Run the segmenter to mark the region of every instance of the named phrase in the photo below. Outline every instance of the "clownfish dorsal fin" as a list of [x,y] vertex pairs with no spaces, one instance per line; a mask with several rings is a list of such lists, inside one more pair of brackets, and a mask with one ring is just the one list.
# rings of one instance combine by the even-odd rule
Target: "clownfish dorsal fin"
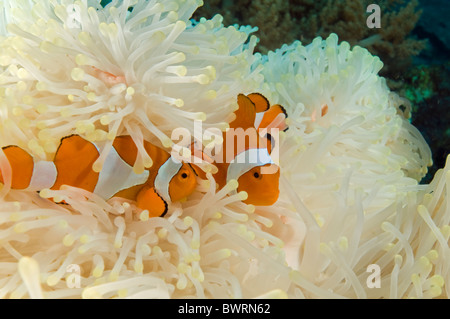
[[136,160],[137,156],[138,149],[137,148],[131,137],[132,136],[118,136],[114,139],[113,146],[116,150],[120,156],[128,165],[133,166]]
[[89,142],[78,135],[75,134],[62,138],[54,158],[54,162],[57,172],[57,177],[52,189],[59,189],[61,185],[68,185],[81,188],[93,192],[98,181],[99,173],[92,170],[92,166],[99,156],[99,153],[96,147],[93,143]]
[[156,191],[154,187],[144,186],[139,192],[136,199],[137,205],[140,208],[144,210],[148,210],[149,214],[149,217],[163,217],[167,213],[168,209],[168,204]]
[[234,112],[236,118],[229,124],[230,128],[239,128],[246,129],[254,126],[256,111],[255,104],[248,97],[243,94],[239,94],[237,99],[239,108]]
[[[113,146],[121,158],[130,166],[134,166],[136,159],[138,155],[138,149],[136,145],[131,136],[127,135],[123,135],[121,136],[117,136],[113,142]],[[143,143],[145,150],[152,160],[153,164],[151,167],[156,168],[161,165],[169,158],[170,154],[164,150],[144,140]]]
[[266,111],[270,108],[270,104],[266,97],[263,95],[259,93],[252,93],[247,95],[247,97],[254,103],[255,107],[257,113]]

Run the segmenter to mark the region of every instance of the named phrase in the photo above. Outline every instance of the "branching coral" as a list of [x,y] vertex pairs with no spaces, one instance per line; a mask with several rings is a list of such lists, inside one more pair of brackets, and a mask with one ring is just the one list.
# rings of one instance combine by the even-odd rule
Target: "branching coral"
[[[237,92],[246,94],[257,91],[266,95],[272,104],[281,103],[288,113],[289,131],[280,134],[281,197],[273,206],[259,207],[245,204],[234,180],[217,192],[211,172],[206,172],[206,180],[198,180],[197,190],[186,201],[172,205],[167,216],[148,219],[132,202],[117,198],[105,201],[94,194],[70,187],[36,193],[8,189],[7,182],[0,190],[0,297],[5,298],[243,298],[262,297],[322,298],[447,298],[450,294],[450,253],[448,242],[450,235],[450,161],[438,172],[430,185],[417,184],[430,162],[430,151],[419,132],[407,121],[401,107],[405,102],[387,88],[385,80],[378,75],[383,63],[365,49],[340,42],[334,33],[326,39],[316,38],[306,47],[298,41],[265,55],[252,53],[257,39],[248,35],[252,28],[224,28],[219,16],[190,25],[188,19],[199,3],[194,1],[134,1],[132,10],[118,0],[105,8],[88,9],[76,1],[82,10],[81,25],[74,30],[65,25],[68,2],[47,1],[34,4],[25,0],[18,2],[20,11],[10,10],[4,16],[11,24],[0,42],[1,82],[0,96],[1,144],[21,144],[36,156],[52,156],[52,137],[77,132],[84,136],[128,133],[164,144],[165,136],[176,126],[189,127],[197,114],[203,112],[205,127],[224,124],[234,111]],[[374,265],[379,267],[379,289],[370,289],[367,271]],[[11,168],[0,150],[0,170],[9,177]],[[58,198],[68,205],[55,204],[47,198]],[[183,100],[186,111],[177,108],[178,98]],[[95,46],[88,39],[98,39]]]
[[417,55],[425,46],[425,41],[415,39],[409,35],[420,17],[420,12],[416,9],[418,4],[417,0],[407,2],[403,0],[386,0],[377,2],[381,9],[381,29],[371,29],[367,26],[366,21],[369,14],[366,10],[371,1],[340,0],[336,1],[328,0],[314,1],[306,0],[272,1],[261,0],[255,1],[242,0],[233,2],[234,5],[225,5],[229,1],[216,1],[196,12],[197,17],[205,15],[210,16],[217,12],[226,12],[225,18],[225,24],[250,24],[259,28],[258,36],[261,40],[258,48],[262,53],[277,48],[282,44],[298,39],[304,42],[308,43],[318,36],[326,37],[332,32],[337,34],[343,40],[353,45],[357,44],[367,48],[371,53],[380,57],[385,64],[383,73],[393,75],[397,74],[399,70],[404,70],[410,61],[411,57]]

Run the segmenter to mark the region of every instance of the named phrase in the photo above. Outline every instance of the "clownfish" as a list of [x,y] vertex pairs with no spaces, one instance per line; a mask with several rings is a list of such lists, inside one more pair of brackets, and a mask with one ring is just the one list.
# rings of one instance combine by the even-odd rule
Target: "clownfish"
[[265,96],[259,93],[252,93],[247,95],[247,96],[255,106],[255,116],[254,127],[259,131],[260,131],[266,128],[276,128],[282,131],[286,131],[288,127],[285,120],[288,116],[286,111],[283,106],[279,104],[271,105]]
[[268,141],[270,150],[274,147],[275,142],[272,137],[270,133],[270,129],[276,128],[280,131],[287,131],[289,127],[286,123],[286,120],[288,116],[286,111],[283,106],[279,104],[271,105],[268,100],[265,96],[259,93],[252,93],[247,95],[247,96],[255,106],[255,112],[256,110],[254,125],[260,135],[266,137]]
[[[71,135],[61,139],[61,142],[52,161],[34,161],[33,157],[24,150],[14,145],[3,147],[3,151],[11,165],[12,173],[11,188],[32,191],[39,191],[45,188],[58,190],[62,184],[80,188],[94,193],[107,200],[113,197],[120,197],[135,201],[138,207],[149,212],[149,217],[163,216],[167,213],[170,203],[182,200],[193,192],[196,186],[196,175],[190,164],[173,160],[168,152],[144,140],[144,148],[153,161],[153,165],[139,174],[134,172],[133,167],[137,157],[137,147],[130,136],[120,136],[116,137],[99,173],[92,169],[94,163],[99,157],[102,146],[88,141],[77,135]],[[2,174],[0,170],[0,182],[4,183]]]
[[[324,117],[328,112],[328,106],[327,104],[323,104],[321,107],[321,117]],[[311,121],[314,122],[317,120],[316,111],[315,109],[314,109],[311,115]]]
[[[280,168],[273,161],[270,154],[272,150],[270,138],[259,135],[259,130],[267,128],[275,123],[274,127],[285,131],[288,127],[285,122],[286,114],[284,108],[279,105],[270,106],[266,98],[257,92],[247,95],[239,94],[237,99],[239,108],[234,113],[236,118],[229,123],[229,129],[223,133],[223,144],[221,152],[215,158],[214,164],[219,170],[213,175],[220,190],[231,180],[238,180],[237,192],[245,191],[249,196],[242,202],[259,206],[266,206],[274,204],[278,200],[279,192],[279,186]],[[236,139],[246,140],[247,136],[254,136],[253,140],[249,138],[249,143],[236,143]],[[231,152],[233,159],[229,161],[224,160],[227,153]],[[280,115],[278,122],[274,120]],[[241,132],[235,129],[242,129]]]

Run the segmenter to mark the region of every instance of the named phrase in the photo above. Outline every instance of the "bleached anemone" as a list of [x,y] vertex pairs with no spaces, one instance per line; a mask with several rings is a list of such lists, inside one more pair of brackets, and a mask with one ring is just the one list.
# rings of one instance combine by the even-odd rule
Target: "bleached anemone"
[[[192,24],[187,20],[199,3],[187,1],[114,1],[104,9],[94,2],[89,10],[81,2],[75,2],[81,15],[67,25],[66,20],[73,7],[69,1],[40,1],[33,6],[26,0],[5,11],[9,33],[1,39],[0,145],[19,144],[36,156],[51,158],[61,136],[75,132],[93,140],[126,134],[167,145],[171,129],[181,126],[191,130],[193,120],[203,117],[205,126],[224,127],[232,112],[237,94],[259,91],[265,94],[272,104],[281,103],[288,112],[290,129],[280,137],[281,193],[279,201],[269,208],[243,204],[244,194],[234,192],[238,185],[233,180],[218,192],[210,172],[186,202],[172,204],[166,217],[150,218],[137,209],[134,202],[113,198],[107,202],[92,193],[70,187],[39,194],[1,188],[0,196],[0,298],[247,298],[256,297],[329,298],[445,298],[449,296],[450,162],[438,172],[430,185],[417,184],[430,161],[429,149],[417,131],[401,114],[400,99],[391,93],[377,73],[381,66],[380,61],[361,48],[351,48],[345,43],[338,45],[336,35],[304,47],[298,42],[263,57],[252,53],[256,38],[249,38],[248,29],[223,28],[218,17]],[[4,154],[0,151],[0,167],[5,176],[9,176]],[[68,205],[55,204],[46,197],[63,199]],[[145,153],[140,164],[145,165]]]
[[103,8],[98,1],[70,1],[24,1],[4,3],[8,19],[7,36],[1,42],[0,62],[4,70],[0,78],[3,93],[1,144],[13,142],[42,158],[54,153],[62,137],[76,132],[91,141],[110,140],[109,147],[105,148],[96,167],[98,171],[115,136],[128,133],[138,145],[139,153],[136,170],[151,166],[151,161],[141,145],[143,138],[166,147],[172,146],[171,133],[177,127],[184,127],[194,134],[194,120],[203,121],[203,127],[226,128],[226,120],[236,105],[235,98],[239,92],[256,89],[263,77],[257,75],[259,69],[250,71],[256,38],[252,37],[247,44],[248,34],[233,27],[223,28],[220,15],[210,20],[203,19],[194,25],[189,19],[192,13],[202,2],[198,0],[176,1],[113,1]]
[[[274,103],[280,103],[292,114],[291,118],[294,128],[289,134],[302,139],[302,146],[311,145],[317,152],[303,152],[298,159],[302,164],[294,170],[299,173],[310,172],[319,162],[326,163],[329,157],[334,167],[343,167],[358,166],[359,171],[374,174],[370,177],[383,179],[387,183],[395,182],[398,178],[386,179],[386,175],[403,170],[405,176],[420,180],[424,176],[431,161],[431,153],[420,133],[407,120],[408,102],[388,90],[385,79],[376,75],[383,65],[379,58],[373,56],[365,49],[358,47],[351,49],[347,42],[338,45],[337,35],[332,34],[325,41],[318,37],[307,47],[298,42],[269,53],[265,63],[264,74],[265,78],[264,91]],[[406,108],[404,113],[400,107]]]
[[[434,187],[417,184],[431,162],[430,150],[420,133],[407,121],[408,103],[389,91],[383,78],[376,75],[382,66],[381,61],[360,47],[351,48],[346,41],[338,45],[337,35],[332,34],[325,41],[317,37],[310,45],[304,46],[297,42],[270,53],[264,60],[264,79],[263,91],[273,102],[283,104],[289,114],[290,126],[280,151],[285,201],[293,204],[307,226],[304,242],[293,263],[302,275],[310,279],[319,287],[332,290],[336,294],[360,298],[371,297],[441,297],[443,280],[448,280],[448,224],[450,211],[441,187],[450,180],[438,173],[441,185],[431,196]],[[372,264],[382,269],[381,289],[368,289],[364,279],[368,276],[366,272]],[[432,206],[423,205],[435,195]],[[438,281],[441,285],[429,284]]]

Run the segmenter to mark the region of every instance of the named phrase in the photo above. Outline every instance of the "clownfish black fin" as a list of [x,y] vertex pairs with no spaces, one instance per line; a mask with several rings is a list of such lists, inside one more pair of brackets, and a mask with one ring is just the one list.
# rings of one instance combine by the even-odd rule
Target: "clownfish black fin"
[[[284,114],[286,119],[288,118],[288,114],[285,108],[281,105],[277,104],[280,108],[283,114]],[[284,121],[285,127],[283,130],[285,133],[289,128],[289,127]]]
[[282,105],[278,104],[275,104],[280,107],[281,110],[284,114],[287,119],[288,117],[288,115],[286,110]]

